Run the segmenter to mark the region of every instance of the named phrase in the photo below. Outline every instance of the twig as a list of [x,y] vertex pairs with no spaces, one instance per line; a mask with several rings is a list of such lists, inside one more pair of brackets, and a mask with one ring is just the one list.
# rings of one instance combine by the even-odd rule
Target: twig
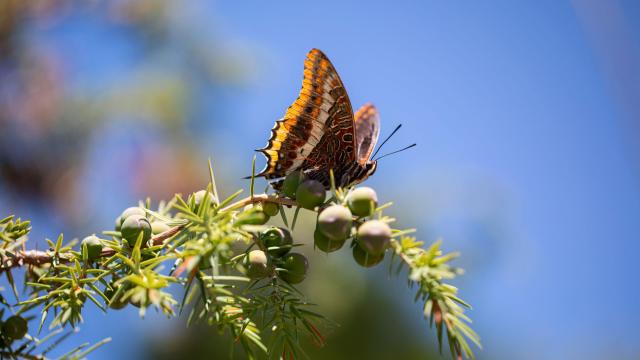
[[[0,272],[16,267],[28,265],[39,266],[52,263],[55,257],[53,251],[21,250],[10,256],[3,256],[0,268]],[[250,204],[270,202],[288,206],[297,206],[296,201],[284,197],[270,196],[266,194],[261,194],[244,198],[220,210],[227,211],[238,209]],[[171,238],[182,230],[186,225],[178,225],[152,237],[151,241],[154,246],[158,245],[162,245],[165,240]],[[103,247],[100,257],[110,257],[116,254],[117,250],[107,247]],[[71,261],[71,255],[63,254],[59,254],[58,261],[65,263]]]
[[[20,250],[9,256],[3,256],[0,268],[0,272],[16,267],[28,265],[39,266],[52,263],[55,257],[55,253],[50,250],[45,251],[31,250]],[[250,204],[270,202],[288,206],[297,206],[296,201],[291,199],[263,194],[248,197],[240,200],[220,210],[225,211],[238,209]],[[186,225],[178,225],[152,237],[151,241],[154,246],[158,245],[162,245],[165,240],[171,238],[183,229]],[[103,247],[100,257],[110,257],[116,254],[117,250],[107,247]],[[57,257],[60,262],[65,263],[71,261],[71,255],[61,254]]]
[[251,204],[260,203],[264,203],[269,202],[289,206],[296,206],[298,205],[296,201],[288,198],[275,196],[270,196],[266,194],[256,195],[247,197],[236,202],[220,210],[222,211],[226,211],[238,209],[247,205]]
[[[0,272],[5,271],[11,268],[27,265],[31,265],[40,266],[46,264],[52,263],[55,257],[53,251],[21,250],[16,252],[11,256],[3,256],[0,268]],[[154,246],[163,244],[164,241],[172,237],[181,231],[186,225],[178,225],[152,237],[151,241]],[[108,257],[113,256],[117,251],[108,247],[104,247],[100,255],[102,257]],[[62,254],[58,256],[59,262],[69,262],[71,259],[70,255]]]

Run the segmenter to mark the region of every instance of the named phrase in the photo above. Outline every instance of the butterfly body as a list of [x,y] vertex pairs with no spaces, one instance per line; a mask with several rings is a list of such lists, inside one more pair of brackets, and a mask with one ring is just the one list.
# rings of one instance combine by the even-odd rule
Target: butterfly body
[[[288,108],[284,117],[276,122],[267,146],[260,150],[267,158],[267,165],[258,175],[270,180],[282,178],[294,171],[303,171],[307,178],[318,180],[328,189],[330,185],[330,171],[333,170],[336,186],[342,187],[359,183],[375,172],[377,165],[375,160],[369,160],[379,134],[379,116],[374,106],[370,104],[365,105],[354,115],[347,93],[341,80],[332,64],[320,50],[313,49],[308,53],[305,63],[303,84],[298,99]],[[278,189],[280,182],[277,181],[272,184]]]

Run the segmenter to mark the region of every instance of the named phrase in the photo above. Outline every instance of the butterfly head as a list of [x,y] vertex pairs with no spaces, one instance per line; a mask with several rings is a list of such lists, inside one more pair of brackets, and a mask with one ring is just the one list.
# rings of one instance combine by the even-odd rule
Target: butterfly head
[[377,160],[371,160],[365,164],[365,168],[366,174],[365,179],[374,174],[377,169]]
[[349,180],[344,182],[345,185],[356,185],[362,182],[375,173],[377,166],[377,160],[372,160],[360,165],[359,163],[357,171],[353,172],[347,172],[351,175]]

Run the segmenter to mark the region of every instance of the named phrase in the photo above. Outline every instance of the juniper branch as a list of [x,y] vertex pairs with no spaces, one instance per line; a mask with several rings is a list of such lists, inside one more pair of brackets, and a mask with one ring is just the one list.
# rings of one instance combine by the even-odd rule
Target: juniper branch
[[[352,239],[355,260],[362,266],[373,266],[384,259],[384,252],[360,259],[356,255],[365,240],[359,236],[364,224],[377,222],[393,233],[387,239],[395,259],[409,270],[409,284],[418,287],[416,300],[424,301],[424,314],[436,326],[440,347],[444,330],[453,358],[474,358],[467,339],[479,345],[478,335],[466,324],[471,322],[463,311],[470,306],[456,296],[457,289],[443,281],[459,275],[462,271],[447,265],[457,254],[442,255],[438,241],[428,249],[422,249],[422,244],[407,236],[413,230],[390,230],[388,224],[395,220],[382,214],[388,205],[378,207],[374,204],[370,213],[355,215],[346,208],[353,206],[346,198],[358,189],[334,189],[332,198],[313,206],[305,205],[303,199],[294,200],[278,194],[258,194],[235,200],[240,191],[223,200],[214,195],[211,185],[184,200],[179,194],[167,204],[160,204],[158,212],[150,210],[148,200],[145,206],[143,221],[160,221],[166,226],[176,225],[142,242],[143,232],[135,239],[124,235],[124,228],[102,233],[113,240],[98,239],[99,253],[89,258],[87,247],[83,245],[80,252],[73,250],[74,242],[62,245],[62,236],[45,251],[23,249],[30,223],[7,218],[0,221],[4,243],[0,249],[1,260],[0,273],[24,265],[40,272],[27,285],[33,290],[29,300],[20,302],[22,312],[38,306],[43,306],[42,327],[48,311],[57,313],[51,325],[73,326],[82,321],[81,311],[85,304],[91,302],[106,311],[106,307],[96,300],[102,298],[106,306],[116,309],[132,304],[139,307],[141,316],[151,304],[170,316],[175,315],[173,307],[179,303],[165,289],[172,283],[178,283],[186,287],[180,310],[192,303],[188,324],[199,320],[229,331],[250,356],[256,348],[270,356],[278,356],[282,353],[297,357],[306,357],[297,339],[298,329],[307,332],[317,343],[324,343],[324,338],[311,320],[328,320],[304,307],[309,305],[304,295],[292,285],[300,281],[291,280],[283,255],[276,255],[281,249],[285,255],[297,244],[267,245],[262,237],[269,228],[263,224],[270,218],[265,215],[266,207],[246,207],[250,205],[272,203],[277,204],[286,223],[284,207],[309,208],[316,213],[329,213],[330,208],[342,208],[342,220],[349,224],[341,243],[330,251],[338,250],[348,238]],[[248,264],[249,252],[261,252],[265,262]],[[167,260],[174,261],[174,266],[168,274],[161,273],[159,265]],[[240,254],[231,248],[231,244],[244,241],[249,248]],[[256,264],[263,266],[259,272],[249,273],[250,267]],[[237,281],[251,283],[244,290],[238,288]],[[269,343],[263,342],[264,333],[275,339]],[[258,314],[263,314],[263,321],[258,321]],[[264,217],[251,217],[260,212]]]
[[[61,262],[68,262],[72,260],[72,256],[68,254],[59,254],[57,257],[53,250],[18,250],[2,257],[2,263],[0,266],[0,273],[8,269],[27,265],[40,266],[51,263],[57,258]],[[252,197],[250,196],[242,199],[221,209],[220,212],[230,211],[239,209],[247,205],[261,203],[270,202],[288,206],[297,206],[297,202],[288,198],[266,195],[268,194],[259,194]],[[184,229],[185,225],[178,225],[152,237],[151,241],[152,245],[162,245],[164,241],[174,236]],[[99,257],[110,257],[116,254],[116,250],[112,249],[108,247],[104,247]]]
[[[56,258],[62,263],[66,263],[73,260],[73,256],[70,254],[56,254],[56,252],[52,250],[40,251],[42,250],[19,250],[14,252],[7,252],[9,255],[2,256],[2,263],[0,266],[0,273],[11,268],[24,266],[27,265],[40,266],[52,263]],[[177,234],[183,229],[185,228],[185,225],[178,225],[152,237],[151,241],[153,245],[162,245],[165,240],[169,239]],[[116,254],[117,251],[108,247],[104,247],[99,257],[110,257]]]

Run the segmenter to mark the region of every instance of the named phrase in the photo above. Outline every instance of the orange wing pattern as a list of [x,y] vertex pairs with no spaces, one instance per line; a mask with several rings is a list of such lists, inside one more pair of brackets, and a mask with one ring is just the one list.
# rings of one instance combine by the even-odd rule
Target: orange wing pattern
[[355,117],[356,149],[358,161],[360,165],[365,165],[370,159],[378,139],[380,130],[380,119],[378,111],[373,104],[369,103],[363,106],[356,112]]
[[304,64],[304,77],[302,87],[297,99],[287,110],[283,118],[276,122],[267,146],[260,150],[267,158],[267,166],[257,175],[272,179],[282,177],[295,170],[326,169],[343,167],[356,160],[356,151],[353,145],[355,135],[353,111],[344,86],[335,69],[327,57],[319,49],[312,49],[308,54]]

